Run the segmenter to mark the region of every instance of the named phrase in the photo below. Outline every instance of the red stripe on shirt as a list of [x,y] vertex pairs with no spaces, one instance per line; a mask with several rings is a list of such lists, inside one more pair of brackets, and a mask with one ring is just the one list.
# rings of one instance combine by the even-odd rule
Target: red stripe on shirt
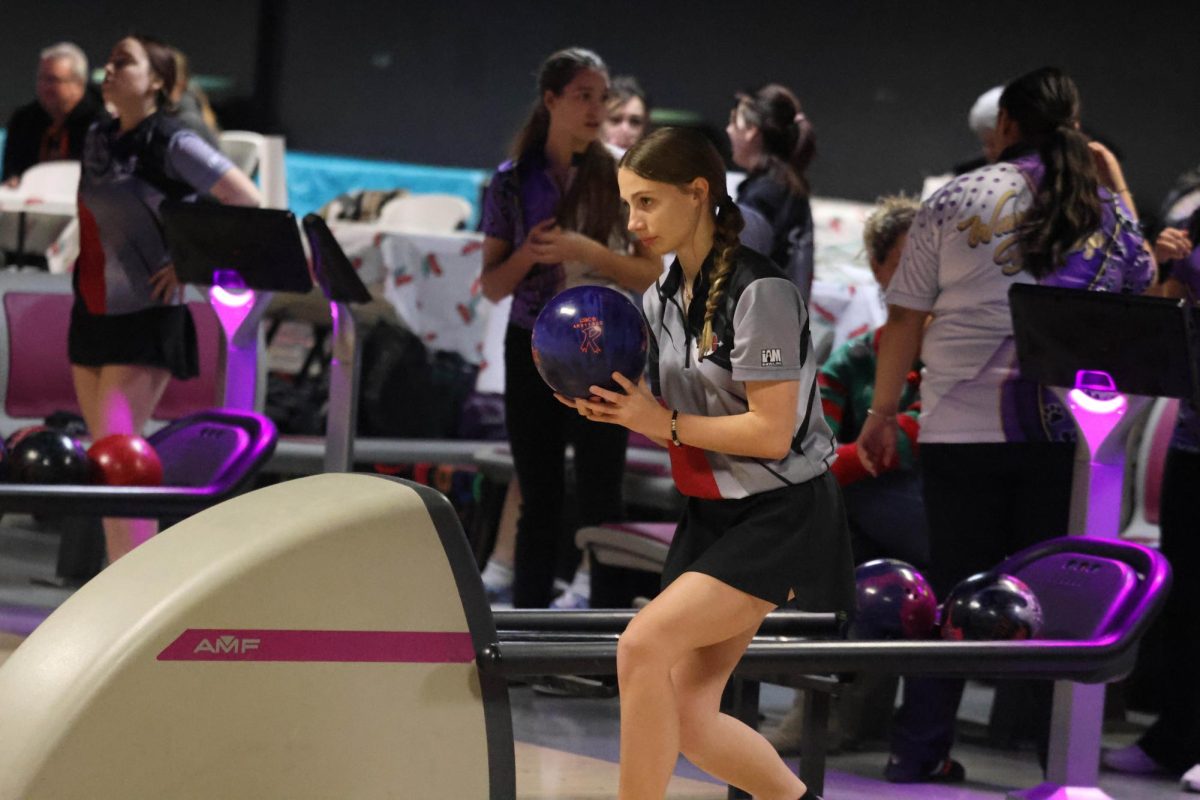
[[89,312],[93,314],[104,314],[106,310],[105,266],[106,260],[96,220],[81,198],[78,203],[79,217],[80,252],[75,268],[78,274],[78,285],[81,296]]
[[721,499],[721,495],[712,469],[704,450],[687,445],[677,446],[669,444],[667,448],[670,458],[674,483],[683,495],[705,499]]

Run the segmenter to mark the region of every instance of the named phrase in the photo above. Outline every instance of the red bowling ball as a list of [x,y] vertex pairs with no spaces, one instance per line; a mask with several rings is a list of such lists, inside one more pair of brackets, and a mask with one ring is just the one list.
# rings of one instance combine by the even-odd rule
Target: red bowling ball
[[142,437],[129,434],[112,434],[95,442],[88,451],[93,467],[94,482],[111,486],[156,486],[162,484],[163,470],[161,462],[153,447]]

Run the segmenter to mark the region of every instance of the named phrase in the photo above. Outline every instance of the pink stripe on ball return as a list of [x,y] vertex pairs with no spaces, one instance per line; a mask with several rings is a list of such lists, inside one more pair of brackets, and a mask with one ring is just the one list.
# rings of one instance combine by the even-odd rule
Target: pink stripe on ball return
[[466,663],[474,660],[475,652],[469,633],[461,632],[268,630],[260,629],[187,629],[157,656],[159,661],[211,661],[391,663]]

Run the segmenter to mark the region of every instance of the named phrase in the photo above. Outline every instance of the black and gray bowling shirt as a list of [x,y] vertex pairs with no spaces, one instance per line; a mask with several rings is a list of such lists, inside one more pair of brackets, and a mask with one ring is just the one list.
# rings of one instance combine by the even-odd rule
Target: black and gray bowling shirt
[[643,307],[650,333],[648,374],[653,394],[681,413],[714,416],[742,414],[748,410],[746,387],[748,381],[797,380],[800,384],[794,437],[789,455],[776,461],[706,451],[693,447],[668,445],[675,484],[684,495],[710,499],[740,498],[813,479],[827,470],[835,455],[833,434],[824,419],[816,379],[818,370],[809,332],[808,313],[797,287],[766,257],[742,246],[735,252],[735,265],[712,323],[717,342],[713,351],[698,359],[698,343],[702,333],[714,252],[710,252],[696,280],[692,302],[685,319],[682,295],[684,275],[678,259],[644,296]]

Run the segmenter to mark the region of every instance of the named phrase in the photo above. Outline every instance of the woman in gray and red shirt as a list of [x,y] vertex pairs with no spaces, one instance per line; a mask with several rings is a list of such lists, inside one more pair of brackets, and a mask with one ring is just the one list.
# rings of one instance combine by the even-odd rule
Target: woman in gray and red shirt
[[590,400],[562,401],[586,418],[639,432],[669,449],[676,486],[689,498],[663,569],[663,591],[634,618],[617,645],[621,701],[621,800],[663,797],[679,752],[708,772],[761,798],[814,798],[758,732],[720,711],[721,691],[767,612],[791,600],[809,611],[847,611],[853,602],[852,560],[841,495],[829,468],[836,445],[822,413],[807,312],[799,290],[769,258],[740,245],[741,213],[726,194],[724,164],[712,144],[699,132],[667,127],[636,143],[622,158],[618,178],[622,197],[630,207],[629,228],[654,254],[678,254],[666,276],[644,294],[643,308],[651,333],[649,381],[635,385],[615,372],[623,393],[593,387]]
[[[75,301],[70,321],[68,348],[76,394],[93,440],[115,433],[141,434],[171,377],[190,378],[199,373],[196,333],[171,264],[158,217],[159,206],[165,198],[182,199],[205,193],[227,204],[256,205],[260,199],[254,184],[222,155],[168,114],[165,106],[175,78],[175,63],[168,46],[147,36],[129,36],[117,42],[106,65],[102,93],[115,112],[112,120],[93,125],[84,146],[79,194],[80,254],[74,270]],[[156,531],[154,520],[104,519],[110,564]]]
[[503,163],[493,176],[484,199],[480,228],[485,235],[481,281],[484,295],[493,302],[513,296],[505,347],[506,419],[516,475],[523,498],[515,545],[513,601],[516,607],[545,607],[550,603],[555,568],[561,549],[573,546],[562,527],[566,444],[573,443],[580,524],[588,525],[619,519],[627,435],[623,430],[588,427],[558,405],[537,372],[531,354],[532,328],[539,312],[555,294],[575,284],[607,284],[641,293],[661,272],[661,263],[638,252],[632,254],[621,221],[614,160],[599,138],[608,90],[607,68],[596,54],[577,47],[552,54],[541,66],[538,81],[539,101],[513,147],[514,159]]

